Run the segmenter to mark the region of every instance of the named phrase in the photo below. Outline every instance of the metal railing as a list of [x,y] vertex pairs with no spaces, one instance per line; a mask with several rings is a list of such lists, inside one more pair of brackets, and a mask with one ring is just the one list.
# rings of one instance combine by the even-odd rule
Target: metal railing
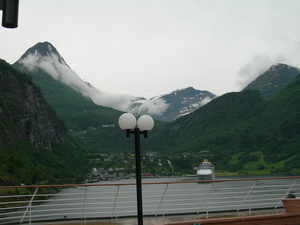
[[[101,182],[95,184],[69,185],[48,185],[0,187],[0,224],[30,223],[45,221],[82,220],[85,224],[88,219],[107,219],[116,220],[125,217],[136,217],[136,192],[134,179],[132,183],[116,181],[111,183]],[[190,214],[195,215],[206,215],[208,218],[209,213],[224,212],[233,212],[248,211],[250,216],[253,210],[260,209],[273,209],[282,208],[281,199],[286,197],[288,193],[292,192],[297,195],[300,191],[299,177],[280,177],[276,178],[261,178],[228,180],[202,181],[192,181],[158,182],[147,183],[147,179],[143,179],[143,208],[144,216],[151,216],[163,218],[168,215]]]

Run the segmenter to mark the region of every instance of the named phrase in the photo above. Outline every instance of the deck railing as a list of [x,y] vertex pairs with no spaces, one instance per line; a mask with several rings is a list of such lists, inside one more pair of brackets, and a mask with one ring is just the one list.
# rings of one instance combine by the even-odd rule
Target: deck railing
[[[78,220],[82,220],[84,224],[90,219],[107,219],[116,220],[125,217],[136,217],[136,192],[134,179],[132,183],[109,183],[101,182],[92,184],[70,185],[48,185],[24,186],[0,187],[0,224],[15,224],[17,223],[30,224],[34,222],[49,221]],[[158,182],[147,183],[148,179],[143,179],[143,212],[144,216],[151,216],[163,218],[167,215],[192,214],[197,215],[201,214],[207,216],[212,213],[221,212],[236,212],[247,211],[251,216],[251,212],[256,209],[275,209],[282,208],[281,199],[286,197],[288,193],[292,192],[297,195],[300,191],[300,186],[299,177],[282,177],[278,178],[262,178],[225,180],[216,180],[212,182],[204,181]]]

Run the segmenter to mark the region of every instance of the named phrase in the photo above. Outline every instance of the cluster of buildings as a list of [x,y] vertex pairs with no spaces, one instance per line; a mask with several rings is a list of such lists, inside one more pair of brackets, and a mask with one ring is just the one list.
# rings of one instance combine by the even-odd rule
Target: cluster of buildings
[[123,168],[109,168],[106,170],[103,168],[93,168],[91,173],[88,174],[88,182],[98,182],[104,180],[110,180],[123,179],[127,179],[134,175],[135,178],[135,174],[131,174],[129,175],[124,173],[125,169]]

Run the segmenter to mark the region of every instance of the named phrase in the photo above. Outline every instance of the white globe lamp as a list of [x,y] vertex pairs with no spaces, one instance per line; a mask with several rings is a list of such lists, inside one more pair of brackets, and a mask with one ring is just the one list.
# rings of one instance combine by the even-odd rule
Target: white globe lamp
[[152,129],[154,126],[154,121],[152,117],[148,115],[144,115],[140,117],[139,118],[137,122],[137,127],[142,131],[148,131],[152,130]]
[[126,113],[122,114],[119,118],[118,123],[121,129],[126,130],[130,130],[134,128],[135,128],[136,124],[136,119],[134,115],[130,113]]

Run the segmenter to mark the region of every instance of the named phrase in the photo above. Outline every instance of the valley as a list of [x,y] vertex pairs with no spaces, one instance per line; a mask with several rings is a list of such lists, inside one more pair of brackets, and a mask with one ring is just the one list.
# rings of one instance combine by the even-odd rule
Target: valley
[[[83,182],[86,174],[91,172],[93,167],[114,173],[115,168],[123,168],[117,174],[129,175],[135,172],[133,159],[134,149],[133,140],[127,139],[117,123],[119,117],[124,111],[103,104],[101,93],[88,83],[84,82],[71,70],[55,48],[48,41],[32,47],[12,66],[3,61],[0,68],[1,82],[1,144],[0,151],[1,157],[0,180],[2,184],[15,183],[64,183]],[[223,174],[233,173],[242,175],[265,174],[299,174],[300,144],[300,85],[299,69],[283,64],[275,64],[242,91],[227,93],[221,96],[216,96],[207,91],[200,91],[190,87],[157,97],[153,97],[148,108],[144,108],[145,99],[139,98],[138,104],[123,98],[112,101],[135,108],[136,115],[152,112],[149,107],[156,106],[159,112],[166,112],[158,116],[154,112],[155,125],[148,138],[141,141],[142,159],[142,173],[157,176],[171,175],[184,176],[194,174],[194,170],[206,157],[214,164],[217,172]],[[46,115],[50,118],[36,120],[35,115]],[[48,70],[36,63],[44,60]],[[27,57],[33,57],[32,52],[37,59],[31,58],[32,65],[28,64]],[[48,72],[54,70],[58,76],[54,77]],[[73,83],[66,82],[67,78],[73,77]],[[34,89],[35,95],[29,94],[28,90]],[[46,108],[39,109],[42,101]],[[168,159],[172,164],[172,169],[168,163]],[[148,156],[154,152],[156,156]],[[56,65],[49,71],[51,65]],[[12,85],[7,88],[10,81]]]

